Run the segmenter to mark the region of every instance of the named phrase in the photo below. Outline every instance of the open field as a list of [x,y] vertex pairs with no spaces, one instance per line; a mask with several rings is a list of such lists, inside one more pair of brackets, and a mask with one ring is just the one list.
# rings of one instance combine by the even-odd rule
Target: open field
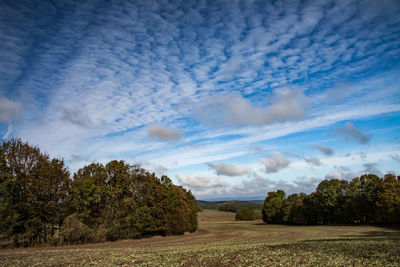
[[103,266],[400,266],[400,232],[396,230],[369,226],[296,226],[266,225],[259,222],[235,222],[233,213],[211,210],[199,213],[199,229],[196,233],[169,237],[155,237],[138,240],[127,240],[109,243],[58,247],[33,248],[8,250],[0,250],[0,266],[6,266],[90,266],[94,265]]

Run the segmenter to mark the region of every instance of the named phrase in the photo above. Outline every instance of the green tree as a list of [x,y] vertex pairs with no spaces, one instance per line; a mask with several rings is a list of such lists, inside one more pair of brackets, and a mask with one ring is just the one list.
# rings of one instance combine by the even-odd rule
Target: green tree
[[381,185],[381,190],[379,191],[377,207],[380,212],[382,217],[383,223],[390,224],[395,224],[400,225],[400,176],[396,176],[392,174],[385,175]]
[[262,210],[263,217],[263,221],[267,223],[282,223],[287,222],[290,207],[288,201],[285,197],[286,195],[283,190],[278,190],[275,192],[269,192],[264,202]]
[[70,182],[69,173],[62,160],[54,159],[50,160],[49,156],[41,152],[38,148],[31,146],[27,143],[23,143],[20,139],[11,139],[13,140],[1,142],[0,151],[0,226],[3,233],[13,240],[16,245],[20,242],[27,244],[46,242],[49,236],[53,236],[55,229],[59,227],[67,215],[69,195],[71,180]]
[[92,164],[79,170],[74,177],[73,190],[76,203],[78,218],[86,225],[93,229],[97,240],[115,240],[123,238],[132,238],[156,235],[182,234],[186,231],[194,232],[197,227],[197,203],[191,192],[181,187],[173,185],[170,179],[166,175],[158,179],[154,173],[150,173],[136,165],[130,165],[122,161],[112,161],[104,166],[100,164]]
[[378,208],[378,198],[382,189],[381,184],[382,180],[377,176],[373,174],[366,174],[359,177],[354,178],[350,183],[346,192],[347,194],[347,200],[350,211],[353,216],[353,221],[357,223],[376,223],[382,221]]
[[105,216],[107,220],[108,209],[106,210],[110,197],[108,195],[108,191],[106,186],[107,174],[103,164],[93,163],[80,169],[75,173],[72,186],[73,190],[73,198],[78,218],[86,225],[95,230],[98,228],[100,223],[99,218]]
[[235,216],[235,220],[240,221],[249,221],[257,219],[257,216],[254,210],[253,209],[244,207],[245,208],[239,208]]
[[290,209],[288,219],[288,223],[293,224],[305,224],[307,223],[304,211],[303,201],[306,196],[303,192],[299,194],[292,194],[287,197]]
[[344,212],[345,194],[347,186],[347,182],[336,179],[329,180],[325,180],[321,181],[317,187],[315,195],[316,203],[318,207],[324,223],[329,224],[337,223],[343,214]]
[[306,195],[303,199],[303,209],[304,215],[306,222],[306,224],[312,225],[314,224],[318,224],[322,222],[322,219],[317,204],[316,195],[315,191],[309,195]]

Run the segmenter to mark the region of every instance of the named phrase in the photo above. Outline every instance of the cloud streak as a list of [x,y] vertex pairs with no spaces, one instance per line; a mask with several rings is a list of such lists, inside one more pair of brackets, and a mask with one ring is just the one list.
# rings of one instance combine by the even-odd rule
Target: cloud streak
[[310,156],[311,157],[305,157],[304,160],[308,163],[314,166],[322,166],[323,164],[318,158]]
[[317,149],[327,156],[331,156],[335,153],[334,152],[331,148],[319,145],[314,145],[313,147]]

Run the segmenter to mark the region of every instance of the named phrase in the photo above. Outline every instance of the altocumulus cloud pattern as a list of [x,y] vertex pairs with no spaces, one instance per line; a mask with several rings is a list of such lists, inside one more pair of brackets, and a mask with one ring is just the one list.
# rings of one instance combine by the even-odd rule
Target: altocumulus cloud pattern
[[395,0],[371,1],[191,1],[12,1],[2,0],[0,5],[0,133],[4,140],[16,136],[39,146],[54,156],[63,156],[73,170],[93,161],[104,162],[115,159],[138,162],[191,188],[197,197],[264,196],[266,192],[279,187],[290,192],[311,191],[319,180],[330,174],[344,179],[371,170],[382,173],[390,171],[398,172],[400,89],[400,2]]

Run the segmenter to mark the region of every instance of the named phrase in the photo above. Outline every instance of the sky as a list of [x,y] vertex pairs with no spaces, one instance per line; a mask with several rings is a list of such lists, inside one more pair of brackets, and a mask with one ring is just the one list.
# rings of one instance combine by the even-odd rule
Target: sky
[[112,160],[123,160],[132,164],[138,163],[158,176],[168,175],[174,183],[190,189],[198,199],[263,199],[269,191],[281,189],[287,193],[312,192],[321,180],[335,178],[348,180],[365,173],[374,173],[381,176],[387,173],[400,173],[400,0],[288,1],[185,0],[107,1],[93,0],[83,1],[61,0],[54,1],[0,0],[0,136],[4,141],[16,137],[42,149],[52,157],[63,158],[71,173],[93,162],[106,163]]

